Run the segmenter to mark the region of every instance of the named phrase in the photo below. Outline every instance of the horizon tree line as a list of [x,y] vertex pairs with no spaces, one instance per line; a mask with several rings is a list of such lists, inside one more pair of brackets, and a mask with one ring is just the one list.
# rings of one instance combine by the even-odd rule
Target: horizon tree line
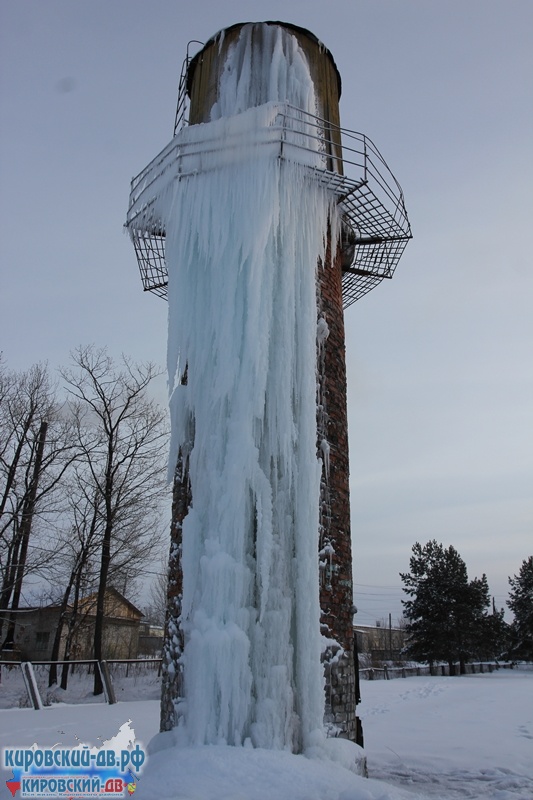
[[504,608],[497,609],[491,599],[486,575],[469,581],[466,564],[453,546],[445,547],[433,539],[423,545],[418,542],[413,545],[409,564],[410,572],[400,573],[404,593],[410,598],[402,601],[406,623],[407,640],[406,655],[415,660],[431,664],[441,661],[448,662],[450,674],[455,674],[455,664],[459,664],[459,674],[464,674],[467,662],[475,660],[491,660],[497,658],[533,660],[533,555],[523,562],[518,575],[508,578],[511,587],[507,604],[514,614],[514,620],[510,625],[504,621]]

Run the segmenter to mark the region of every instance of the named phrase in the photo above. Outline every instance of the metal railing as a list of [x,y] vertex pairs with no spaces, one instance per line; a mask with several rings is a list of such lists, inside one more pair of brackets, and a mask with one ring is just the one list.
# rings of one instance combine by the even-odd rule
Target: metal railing
[[[398,678],[404,678],[420,676],[440,676],[461,675],[459,663],[454,664],[451,674],[449,664],[440,663],[432,665],[400,666],[394,667],[385,665],[381,667],[360,668],[359,672],[361,679],[372,680],[388,680]],[[465,664],[465,674],[476,674],[491,673],[496,670],[517,668],[524,669],[533,669],[533,664],[522,664],[518,665],[513,662],[493,662],[478,662]]]
[[[58,702],[81,703],[105,702],[112,704],[120,700],[158,699],[160,692],[161,658],[148,658],[146,659],[112,659],[101,661],[92,660],[62,661],[0,661],[0,708],[19,707],[32,707],[37,710]],[[63,689],[55,681],[50,687],[49,682],[50,669],[54,664],[59,679],[64,666],[68,669],[67,689]],[[96,669],[100,670],[105,694],[94,696],[92,689],[93,675]]]
[[126,225],[134,244],[144,289],[165,297],[168,277],[165,255],[165,224],[155,207],[158,196],[175,181],[195,176],[221,165],[236,164],[263,154],[301,165],[311,178],[324,186],[339,206],[344,227],[351,247],[350,258],[343,265],[343,300],[345,309],[385,278],[391,278],[408,241],[412,236],[401,187],[374,143],[364,134],[345,129],[288,104],[270,103],[263,106],[269,113],[269,122],[252,131],[238,124],[227,129],[222,140],[216,127],[202,126],[199,137],[176,136],[132,181]]

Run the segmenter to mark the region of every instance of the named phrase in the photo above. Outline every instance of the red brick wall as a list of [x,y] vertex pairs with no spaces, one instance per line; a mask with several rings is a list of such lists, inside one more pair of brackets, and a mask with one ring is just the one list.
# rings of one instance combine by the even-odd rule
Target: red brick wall
[[349,476],[346,378],[344,319],[342,303],[342,274],[340,249],[332,262],[329,248],[324,266],[319,264],[317,278],[318,316],[326,321],[329,333],[324,345],[318,348],[317,412],[318,451],[320,456],[323,452],[322,440],[326,440],[329,447],[329,471],[324,464],[321,493],[320,538],[320,597],[322,633],[329,639],[335,640],[345,653],[341,657],[335,644],[326,649],[324,656],[326,687],[326,721],[336,726],[346,738],[356,739],[352,563],[350,525]]
[[[322,441],[326,439],[329,450],[329,472],[324,467],[321,494],[320,535],[321,562],[320,583],[321,628],[324,635],[338,643],[345,654],[339,657],[339,647],[333,646],[325,653],[326,703],[326,720],[341,730],[343,735],[355,741],[356,735],[355,698],[355,677],[353,655],[353,611],[352,564],[350,530],[349,479],[344,322],[342,303],[342,277],[340,253],[332,264],[328,252],[325,266],[318,265],[317,290],[319,318],[325,319],[330,333],[318,355],[317,408],[318,450],[322,455]],[[170,663],[180,656],[182,642],[179,625],[182,585],[181,562],[181,526],[191,500],[187,475],[181,476],[181,458],[174,487],[169,574],[168,605],[163,658]],[[179,692],[179,677],[177,672],[166,670],[164,663],[161,730],[173,728],[173,700]]]

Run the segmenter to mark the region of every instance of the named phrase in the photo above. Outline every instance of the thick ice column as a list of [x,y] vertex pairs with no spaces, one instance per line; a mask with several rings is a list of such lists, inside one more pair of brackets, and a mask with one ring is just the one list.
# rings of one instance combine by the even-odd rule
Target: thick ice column
[[[179,236],[167,233],[167,260],[169,268],[169,369],[175,386],[171,400],[174,448],[183,447],[194,429],[194,443],[187,462],[192,502],[182,528],[183,597],[180,620],[185,643],[182,657],[185,701],[178,711],[191,742],[198,743],[225,741],[236,745],[249,736],[257,746],[300,748],[310,733],[323,724],[323,684],[320,661],[318,578],[318,510],[321,467],[316,455],[316,263],[323,258],[330,204],[326,191],[307,177],[302,167],[270,159],[240,166],[221,167],[179,182],[170,207],[181,223]],[[180,382],[180,366],[187,364],[187,385]]]
[[[344,364],[341,273],[338,249],[339,209],[320,176],[342,168],[339,140],[315,114],[326,114],[330,94],[338,99],[340,88],[331,57],[323,58],[320,42],[311,42],[319,56],[311,66],[297,36],[309,43],[311,34],[275,24],[240,25],[214,39],[191,66],[192,92],[204,97],[191,108],[191,127],[183,129],[157,159],[157,170],[146,170],[136,184],[135,210],[165,232],[170,321],[168,355],[173,425],[171,470],[179,462],[171,557],[173,569],[166,640],[162,728],[168,728],[177,718],[189,742],[241,742],[249,737],[258,746],[302,748],[323,725],[324,699],[318,601],[318,550],[327,556],[321,587],[324,631],[329,645],[326,657],[328,719],[352,739],[355,731],[355,711],[346,423]],[[338,677],[347,686],[342,693],[331,690]],[[317,372],[317,332],[321,359]]]
[[[273,102],[289,100],[304,110],[315,111],[314,90],[304,56],[287,30],[273,28],[270,44],[274,54],[266,76],[253,74],[248,67],[249,28],[229,52],[218,101],[207,124],[189,127],[180,134],[184,146],[199,145],[195,168],[178,180],[155,205],[166,231],[166,258],[169,276],[169,367],[174,457],[185,454],[192,502],[181,524],[181,563],[183,582],[179,627],[182,640],[183,698],[177,709],[178,722],[190,743],[241,743],[249,738],[255,745],[300,750],[323,725],[324,697],[320,656],[318,572],[318,523],[321,465],[316,453],[316,268],[324,260],[327,232],[336,212],[329,194],[309,173],[309,152],[303,154],[305,165],[279,160],[279,148],[254,148],[255,133],[272,125]],[[237,154],[204,143],[228,142],[236,137],[243,143]],[[266,102],[239,113],[258,99]]]
[[[211,39],[188,64],[181,86],[173,139],[132,182],[127,220],[145,288],[170,298],[169,369],[173,423],[171,473],[177,463],[171,536],[169,604],[165,636],[162,729],[173,727],[178,703],[180,718],[193,741],[241,741],[245,735],[270,746],[301,746],[319,717],[316,672],[304,632],[306,625],[315,631],[315,563],[301,526],[320,534],[320,593],[327,703],[328,732],[362,742],[355,715],[357,662],[354,653],[343,309],[392,274],[411,234],[400,187],[376,147],[364,135],[347,132],[347,163],[359,176],[344,177],[339,118],[340,77],[331,54],[311,32],[288,23],[234,24]],[[206,685],[214,702],[202,708],[197,701]],[[311,684],[311,702],[303,702],[300,691]],[[225,679],[236,674],[243,693]],[[235,652],[239,670],[226,669]],[[316,395],[316,420],[308,401]],[[317,469],[323,468],[317,502]],[[310,366],[318,367],[313,390]],[[317,302],[307,305],[313,286]],[[194,672],[194,662],[208,670]]]

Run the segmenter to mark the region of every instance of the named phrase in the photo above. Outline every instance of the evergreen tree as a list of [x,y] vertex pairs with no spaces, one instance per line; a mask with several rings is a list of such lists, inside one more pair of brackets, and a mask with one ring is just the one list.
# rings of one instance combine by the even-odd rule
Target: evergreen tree
[[407,654],[414,659],[431,663],[441,660],[448,661],[450,674],[454,674],[454,663],[459,660],[461,672],[465,671],[465,662],[479,656],[480,644],[483,640],[482,631],[487,625],[487,615],[485,611],[490,602],[486,576],[469,582],[465,563],[452,545],[447,548],[433,540],[423,546],[417,543],[413,546],[410,562],[410,573],[399,573],[404,585],[404,591],[411,599],[403,601],[407,623],[408,641]]
[[533,660],[533,556],[529,556],[522,564],[518,575],[509,578],[511,589],[509,593],[510,597],[507,604],[514,614],[514,621],[511,627],[512,640],[510,654],[515,658]]
[[504,621],[504,609],[496,610],[493,599],[493,606],[492,613],[485,615],[477,632],[477,637],[475,645],[476,657],[481,660],[491,660],[505,656],[510,642],[510,626]]

